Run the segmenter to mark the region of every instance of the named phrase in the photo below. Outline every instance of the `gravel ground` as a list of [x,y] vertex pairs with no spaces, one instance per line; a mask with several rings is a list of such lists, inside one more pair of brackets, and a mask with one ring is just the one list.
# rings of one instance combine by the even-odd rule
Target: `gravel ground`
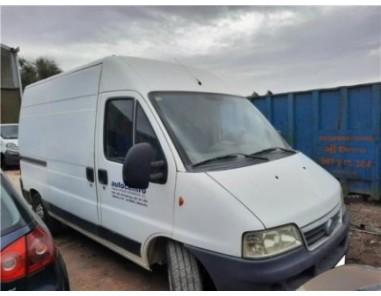
[[[73,230],[65,227],[63,233],[55,238],[56,243],[61,251],[67,266],[72,290],[157,290],[166,290],[168,286],[166,271],[164,267],[157,267],[151,272],[147,271]],[[347,255],[347,263],[354,263],[370,265],[377,267],[381,267],[381,202],[367,202],[359,198],[355,199],[347,199],[347,209],[352,215],[352,224],[350,233],[351,239],[349,251]],[[19,191],[19,171],[6,171],[13,182]]]

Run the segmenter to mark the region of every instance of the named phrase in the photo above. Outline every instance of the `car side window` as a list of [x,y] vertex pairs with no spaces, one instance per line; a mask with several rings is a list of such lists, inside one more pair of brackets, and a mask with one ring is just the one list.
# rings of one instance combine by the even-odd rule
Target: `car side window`
[[136,117],[135,143],[135,144],[140,143],[144,143],[142,142],[149,143],[153,147],[154,153],[154,161],[164,160],[164,156],[159,142],[149,121],[146,115],[143,110],[139,104],[137,104]]
[[104,155],[110,160],[121,162],[124,160],[127,152],[133,145],[133,125],[134,103],[134,99],[111,99],[106,104],[104,134]]

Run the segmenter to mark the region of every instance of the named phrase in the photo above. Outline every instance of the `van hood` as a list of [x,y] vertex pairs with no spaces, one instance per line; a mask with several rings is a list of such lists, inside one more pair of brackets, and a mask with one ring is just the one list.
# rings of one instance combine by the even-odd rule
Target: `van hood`
[[263,223],[266,228],[270,228],[289,223],[295,223],[301,228],[325,215],[341,202],[341,187],[338,181],[325,170],[300,152],[290,156],[268,162],[235,169],[211,172],[206,173],[241,202]]

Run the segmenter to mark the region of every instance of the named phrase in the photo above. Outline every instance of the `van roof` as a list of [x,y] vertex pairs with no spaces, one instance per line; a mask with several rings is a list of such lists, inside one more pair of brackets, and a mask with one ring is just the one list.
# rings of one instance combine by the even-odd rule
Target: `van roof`
[[220,93],[238,94],[240,93],[236,90],[225,81],[205,71],[195,68],[186,66],[179,63],[174,63],[159,61],[151,59],[122,56],[111,56],[91,62],[87,64],[51,77],[26,87],[29,88],[53,80],[66,75],[99,65],[102,65],[102,72],[100,82],[99,92],[105,92],[119,90],[135,90],[143,93],[147,93],[151,91],[190,91]]

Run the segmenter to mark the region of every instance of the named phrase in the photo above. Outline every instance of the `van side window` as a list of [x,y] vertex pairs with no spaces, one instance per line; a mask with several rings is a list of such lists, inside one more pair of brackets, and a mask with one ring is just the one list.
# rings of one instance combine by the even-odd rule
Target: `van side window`
[[138,103],[136,113],[136,126],[135,139],[135,143],[143,143],[143,142],[151,144],[154,150],[155,156],[154,155],[154,160],[163,160],[165,159],[159,142],[157,138],[149,121],[140,105]]
[[107,102],[106,109],[104,135],[104,153],[107,158],[118,162],[123,161],[129,148],[131,148],[133,144],[133,123],[134,99],[114,99]]

